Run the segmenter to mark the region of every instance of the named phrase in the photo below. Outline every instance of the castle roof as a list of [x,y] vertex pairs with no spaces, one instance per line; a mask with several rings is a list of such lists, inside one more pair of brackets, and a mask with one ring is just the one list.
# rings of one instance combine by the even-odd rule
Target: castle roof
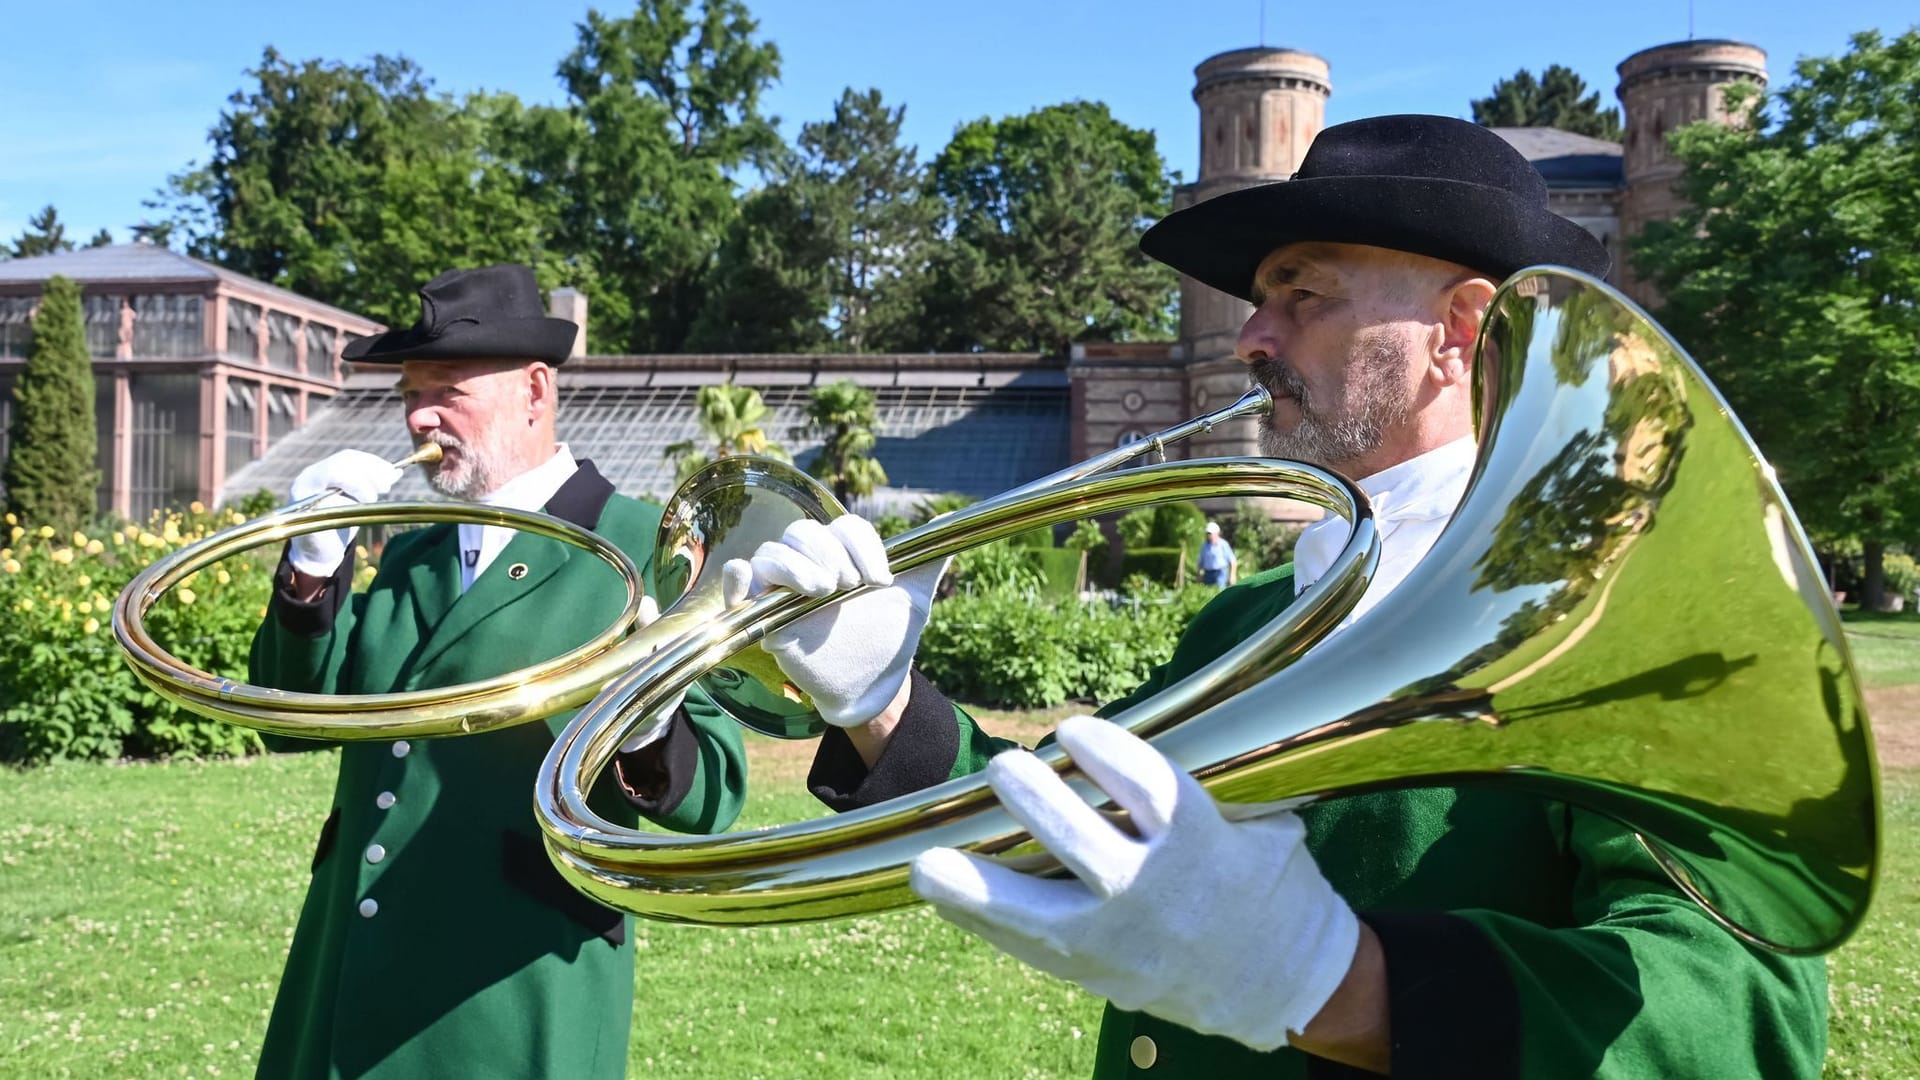
[[1573,133],[1550,127],[1496,127],[1491,129],[1519,151],[1533,164],[1551,188],[1618,188],[1624,185],[1622,148],[1619,143]]

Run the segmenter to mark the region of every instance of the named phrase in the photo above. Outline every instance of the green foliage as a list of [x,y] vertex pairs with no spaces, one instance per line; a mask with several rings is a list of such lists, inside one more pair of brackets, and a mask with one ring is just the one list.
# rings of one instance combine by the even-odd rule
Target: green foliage
[[1240,562],[1241,575],[1280,566],[1291,560],[1293,548],[1301,532],[1300,527],[1285,525],[1274,521],[1260,504],[1252,500],[1242,499],[1237,502],[1234,511],[1220,519],[1223,537],[1232,545]]
[[1042,589],[1046,582],[1038,562],[1032,556],[1037,552],[1029,548],[1016,547],[1006,539],[966,549],[955,556],[950,571],[956,589],[969,592],[1004,592],[1022,594],[1032,594]]
[[882,464],[870,455],[877,442],[877,415],[873,392],[847,379],[813,389],[807,408],[807,423],[796,428],[793,437],[822,436],[824,445],[807,469],[809,473],[826,484],[843,503],[868,495],[888,481]]
[[704,441],[687,440],[667,446],[662,453],[676,462],[679,481],[683,481],[700,468],[719,458],[744,454],[761,455],[787,460],[784,447],[769,441],[761,426],[769,412],[758,391],[753,388],[724,383],[700,388],[696,393],[695,404]]
[[49,204],[28,219],[28,226],[10,247],[0,245],[0,257],[23,258],[74,250],[74,243],[65,237],[65,224],[59,221],[55,207]]
[[1184,546],[1196,551],[1204,536],[1206,515],[1192,503],[1170,502],[1136,508],[1123,515],[1117,523],[1117,530],[1124,547],[1130,550],[1146,547],[1163,548]]
[[1076,598],[1085,585],[1082,569],[1088,559],[1083,551],[1066,548],[1028,548],[1025,553],[1033,561],[1042,581],[1040,592],[1043,596],[1057,600],[1070,600]]
[[545,288],[561,283],[561,261],[548,251],[548,222],[527,192],[513,142],[524,121],[521,104],[509,95],[470,95],[461,101],[437,92],[418,66],[404,57],[375,56],[364,65],[312,60],[294,63],[269,46],[208,136],[214,150],[210,162],[174,175],[153,205],[190,254],[398,327],[411,324],[419,314],[417,288],[449,268],[512,261],[532,265]]
[[1001,591],[955,596],[938,603],[922,639],[917,661],[930,678],[952,696],[971,703],[1015,707],[1053,706],[1069,700],[1110,701],[1138,688],[1153,668],[1171,657],[1173,645],[1194,614],[1216,593],[1205,588],[1175,591],[1153,590],[1133,604],[1038,602],[1023,594]]
[[692,331],[690,348],[719,351],[814,351],[828,348],[857,352],[900,347],[912,322],[912,299],[904,271],[919,262],[931,240],[936,204],[921,192],[923,171],[914,148],[898,141],[905,108],[885,106],[878,90],[859,93],[844,90],[830,120],[803,125],[795,149],[776,158],[766,185],[748,196],[719,253],[713,288]]
[[1583,79],[1571,69],[1556,63],[1549,66],[1538,80],[1525,68],[1495,84],[1489,96],[1472,102],[1473,121],[1487,127],[1548,127],[1616,142],[1622,135],[1620,114],[1617,108],[1602,108],[1600,92],[1589,93]]
[[67,532],[94,518],[100,473],[93,467],[98,449],[94,377],[85,332],[79,286],[69,278],[50,277],[32,322],[32,339],[25,368],[13,392],[17,405],[4,472],[7,508],[17,516]]
[[[1650,224],[1631,244],[1634,266],[1665,294],[1659,319],[1705,368],[1768,458],[1809,531],[1821,536],[1859,539],[1871,550],[1920,534],[1920,456],[1913,453],[1913,434],[1920,420],[1920,210],[1903,178],[1920,174],[1920,33],[1919,28],[1887,41],[1873,31],[1856,35],[1847,54],[1798,61],[1794,79],[1761,107],[1750,125],[1693,124],[1672,134],[1669,147],[1685,169],[1678,187],[1692,207],[1668,222]],[[1743,83],[1728,92],[1735,109],[1755,101],[1756,89]],[[1875,581],[1878,559],[1869,559],[1865,578]]]
[[944,493],[926,497],[915,506],[913,517],[913,526],[924,524],[936,517],[967,507],[978,501],[975,497],[958,493]]
[[611,352],[673,352],[682,350],[704,302],[715,256],[737,213],[734,174],[746,165],[770,165],[780,144],[773,123],[760,112],[760,97],[779,77],[779,52],[757,36],[758,24],[739,0],[639,0],[631,15],[616,18],[591,9],[578,27],[576,48],[559,63],[558,76],[569,100],[562,109],[533,109],[521,145],[532,188],[543,192],[554,219],[554,245],[593,273],[583,285],[594,299],[590,347]]
[[1176,275],[1145,256],[1137,245],[1145,226],[1169,212],[1175,175],[1168,171],[1151,131],[1131,128],[1115,119],[1104,104],[1073,101],[998,120],[982,118],[962,126],[932,165],[929,190],[943,202],[942,235],[949,238],[933,251],[920,285],[922,316],[915,326],[915,346],[935,350],[991,350],[1065,352],[1074,341],[1162,339],[1172,335]]
[[[187,712],[139,684],[124,661],[108,627],[112,600],[132,577],[152,562],[239,519],[235,512],[208,513],[196,510],[156,518],[147,530],[134,526],[95,536],[9,520],[9,547],[0,552],[0,639],[14,644],[0,653],[0,762],[35,763],[53,760],[240,754],[259,748],[258,738],[248,731]],[[218,567],[203,570],[163,597],[145,619],[154,639],[192,667],[222,675],[244,676],[251,642],[270,596],[272,564],[264,553],[231,558]]]
[[1139,576],[1159,586],[1172,586],[1185,580],[1184,566],[1190,553],[1196,552],[1197,548],[1143,546],[1127,548],[1121,557],[1120,574],[1124,581]]

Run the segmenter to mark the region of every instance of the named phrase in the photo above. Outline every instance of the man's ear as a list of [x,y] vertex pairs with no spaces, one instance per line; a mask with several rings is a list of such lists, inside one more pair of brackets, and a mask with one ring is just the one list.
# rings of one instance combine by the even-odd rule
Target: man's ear
[[1496,289],[1494,282],[1478,276],[1458,279],[1443,293],[1440,320],[1433,338],[1434,347],[1430,356],[1429,377],[1442,387],[1462,383],[1471,377],[1473,353],[1484,318]]
[[537,423],[544,417],[550,416],[555,412],[557,387],[554,370],[544,362],[533,362],[527,368],[527,384],[529,396],[529,424]]

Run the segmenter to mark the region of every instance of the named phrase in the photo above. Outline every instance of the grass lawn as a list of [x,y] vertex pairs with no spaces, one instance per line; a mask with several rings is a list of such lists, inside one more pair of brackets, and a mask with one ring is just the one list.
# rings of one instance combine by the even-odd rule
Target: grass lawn
[[1869,688],[1920,684],[1920,613],[1887,614],[1850,610],[1843,613],[1849,644],[1863,681]]
[[[249,1076],[302,891],[315,827],[332,783],[332,755],[315,754],[229,762],[121,766],[64,765],[0,777],[0,1077]],[[727,931],[637,923],[640,975],[630,1075],[678,1077],[1082,1077],[1089,1073],[1100,1004],[1085,994],[1006,959],[922,911],[827,924]],[[1912,991],[1920,973],[1920,769],[1896,768],[1887,772],[1887,874],[1869,927],[1831,960],[1833,1017],[1828,1076],[1920,1076],[1920,1018]],[[754,774],[781,792],[751,805],[749,824],[811,816],[818,811],[798,790],[801,751],[759,743]],[[1025,718],[1028,736],[1048,726],[1053,716]]]

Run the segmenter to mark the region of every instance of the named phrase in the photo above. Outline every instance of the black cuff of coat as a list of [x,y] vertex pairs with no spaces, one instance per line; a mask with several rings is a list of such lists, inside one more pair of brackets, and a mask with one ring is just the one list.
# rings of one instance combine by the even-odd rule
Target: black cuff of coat
[[879,760],[869,769],[843,729],[829,727],[822,738],[807,779],[809,790],[824,804],[837,812],[860,808],[933,786],[950,778],[958,755],[959,733],[955,707],[917,668],[910,670],[911,689],[907,706]]
[[[1444,913],[1372,913],[1359,916],[1381,940],[1386,964],[1391,1032],[1391,1075],[1399,1080],[1437,1080],[1456,1077],[1519,1078],[1521,1021],[1518,995],[1510,970],[1488,936],[1470,921]],[[1315,1080],[1339,1080],[1378,1075],[1312,1058],[1308,1075]]]
[[621,791],[626,800],[645,816],[664,816],[676,810],[690,792],[699,767],[698,736],[683,706],[672,715],[666,735],[636,752],[616,755],[614,764]]
[[274,616],[281,627],[291,633],[308,638],[322,637],[331,631],[338,614],[352,590],[354,559],[350,550],[317,598],[310,601],[298,600],[294,594],[295,570],[290,562],[290,545],[283,552],[273,577],[274,589],[270,603]]

